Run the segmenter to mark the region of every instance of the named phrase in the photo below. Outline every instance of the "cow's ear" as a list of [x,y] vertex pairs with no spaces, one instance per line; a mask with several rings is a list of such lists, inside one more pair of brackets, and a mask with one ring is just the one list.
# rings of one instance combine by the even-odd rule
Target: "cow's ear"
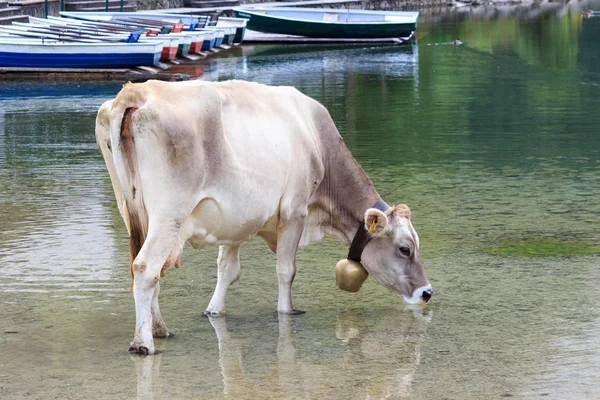
[[371,208],[365,212],[365,221],[366,229],[374,236],[382,236],[386,234],[389,229],[389,224],[388,217],[381,211],[377,209]]

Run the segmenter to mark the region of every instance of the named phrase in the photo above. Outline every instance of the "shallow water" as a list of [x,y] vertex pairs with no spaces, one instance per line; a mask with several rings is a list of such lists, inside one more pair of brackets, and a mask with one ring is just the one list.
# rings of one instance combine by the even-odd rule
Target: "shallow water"
[[[291,398],[448,398],[599,398],[600,386],[600,274],[598,254],[572,257],[518,257],[490,251],[508,240],[572,242],[598,247],[600,202],[599,123],[600,60],[594,38],[600,34],[600,18],[581,19],[576,7],[551,11],[490,16],[427,15],[420,22],[417,46],[305,47],[250,46],[202,65],[203,79],[219,80],[235,78],[295,86],[327,105],[349,147],[389,203],[405,202],[411,207],[427,272],[436,292],[432,303],[422,310],[407,309],[399,298],[369,279],[357,295],[335,289],[334,265],[347,251],[341,243],[331,238],[300,251],[294,291],[295,306],[308,313],[286,319],[276,314],[277,285],[274,257],[258,239],[242,249],[242,279],[230,289],[227,318],[211,319],[202,316],[216,282],[216,250],[184,251],[181,269],[168,271],[162,282],[161,309],[174,338],[157,343],[164,352],[153,357],[130,356],[126,351],[133,332],[135,318],[127,265],[127,238],[93,134],[95,112],[101,103],[115,95],[122,83],[3,83],[0,87],[0,388],[0,398],[191,398],[268,399]],[[445,44],[459,38],[463,46]]]

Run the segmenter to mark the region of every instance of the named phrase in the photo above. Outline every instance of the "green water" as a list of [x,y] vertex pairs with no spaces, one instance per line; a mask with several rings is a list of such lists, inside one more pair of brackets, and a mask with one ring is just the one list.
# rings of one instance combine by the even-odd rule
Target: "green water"
[[[577,5],[471,16],[463,14],[425,14],[419,22],[419,40],[415,46],[288,47],[248,46],[202,64],[205,80],[242,79],[294,86],[327,105],[348,146],[388,203],[408,203],[421,239],[422,256],[436,295],[424,310],[408,310],[399,298],[369,279],[357,295],[335,289],[334,265],[347,251],[341,243],[331,238],[300,251],[293,303],[307,314],[283,319],[276,314],[277,288],[274,257],[259,239],[247,244],[242,251],[242,278],[230,289],[227,318],[209,320],[202,316],[216,282],[216,250],[184,251],[180,270],[169,270],[162,282],[161,309],[174,338],[156,343],[165,352],[153,357],[130,356],[126,350],[133,334],[135,315],[127,265],[127,238],[93,134],[95,112],[103,101],[116,95],[122,83],[84,83],[28,82],[0,83],[0,398],[157,399],[359,399],[372,398],[463,399],[513,398],[591,399],[600,398],[600,229],[600,146],[599,127],[600,59],[596,39],[600,33],[600,16],[582,20]],[[457,39],[464,41],[462,47],[445,44]]]

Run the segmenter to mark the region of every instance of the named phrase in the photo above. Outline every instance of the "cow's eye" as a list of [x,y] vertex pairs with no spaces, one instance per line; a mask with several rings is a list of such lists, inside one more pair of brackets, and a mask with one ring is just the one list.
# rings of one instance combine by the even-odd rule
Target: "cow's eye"
[[411,252],[409,247],[407,247],[401,246],[403,247],[399,247],[399,250],[402,255],[406,256],[410,256]]

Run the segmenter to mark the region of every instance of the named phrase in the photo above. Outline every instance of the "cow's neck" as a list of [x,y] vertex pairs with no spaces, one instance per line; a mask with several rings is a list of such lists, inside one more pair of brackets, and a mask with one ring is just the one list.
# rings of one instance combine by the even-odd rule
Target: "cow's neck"
[[321,206],[325,214],[323,223],[349,246],[363,221],[365,211],[374,205],[380,197],[369,178],[344,145],[340,151],[332,152],[327,159],[326,173],[320,188],[321,200]]

